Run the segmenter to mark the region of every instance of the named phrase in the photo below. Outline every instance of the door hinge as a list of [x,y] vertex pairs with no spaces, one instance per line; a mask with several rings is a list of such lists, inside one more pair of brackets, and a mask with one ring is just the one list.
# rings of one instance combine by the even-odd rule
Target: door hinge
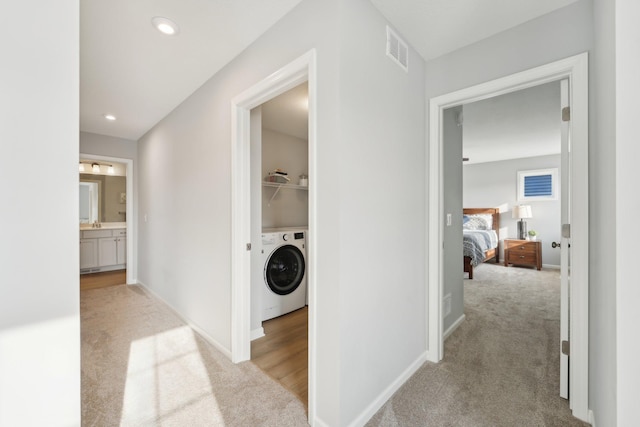
[[561,234],[563,238],[570,238],[571,236],[571,225],[569,224],[562,224]]
[[561,347],[562,354],[569,356],[570,354],[570,342],[563,339]]
[[251,250],[251,243],[247,243],[246,246],[246,250],[249,251]]
[[571,117],[570,111],[570,107],[564,107],[562,110],[562,120],[563,122],[567,122],[570,121],[570,115]]

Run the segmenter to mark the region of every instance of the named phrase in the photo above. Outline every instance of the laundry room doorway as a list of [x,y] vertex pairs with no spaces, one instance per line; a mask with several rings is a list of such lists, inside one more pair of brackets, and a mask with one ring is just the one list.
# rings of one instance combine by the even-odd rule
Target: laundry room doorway
[[[315,244],[313,239],[315,227],[315,134],[316,52],[311,50],[232,99],[232,327],[231,334],[232,360],[236,363],[252,359],[252,341],[273,338],[281,344],[284,339],[282,332],[276,332],[269,326],[289,319],[298,322],[294,328],[289,321],[279,329],[287,331],[297,331],[295,350],[280,349],[281,353],[295,353],[297,367],[290,377],[305,391],[296,394],[307,407],[310,420],[315,417],[315,338],[316,334],[315,279]],[[308,92],[307,100],[296,106],[306,108],[307,144],[277,129],[263,129],[263,109],[269,115],[267,103],[293,89],[304,90]],[[275,298],[267,304],[276,311],[274,317],[264,315],[263,304],[268,284],[267,275],[285,289],[292,289],[292,298]],[[292,122],[292,116],[292,112],[280,114],[282,122]],[[264,146],[269,148],[263,164],[263,133],[268,141]],[[275,251],[280,246],[296,247],[300,252],[287,247],[281,252]],[[290,359],[281,366],[288,369],[294,365]],[[263,220],[265,235],[264,246],[273,246],[263,252]],[[274,268],[265,274],[265,268],[270,261]],[[306,168],[299,160],[306,157]],[[280,308],[272,302],[284,302]],[[290,145],[294,140],[298,140],[298,146]],[[271,365],[275,355],[268,357]],[[269,259],[279,253],[275,261]],[[293,312],[299,316],[286,316]],[[274,348],[274,343],[264,346]]]
[[308,397],[308,329],[306,247],[308,231],[308,152],[308,83],[304,82],[251,110],[251,223],[253,248],[251,258],[251,360],[266,373],[285,387],[307,405]]

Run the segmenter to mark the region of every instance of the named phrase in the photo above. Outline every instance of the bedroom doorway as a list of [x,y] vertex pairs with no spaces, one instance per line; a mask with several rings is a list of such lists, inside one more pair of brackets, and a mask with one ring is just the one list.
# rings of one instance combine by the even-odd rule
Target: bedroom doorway
[[[443,313],[447,307],[443,290],[443,252],[445,224],[449,222],[443,209],[444,175],[443,166],[443,116],[446,109],[560,80],[568,79],[571,92],[571,121],[567,123],[571,141],[570,181],[571,241],[572,248],[567,259],[573,267],[571,281],[573,285],[567,294],[571,302],[569,329],[571,337],[571,357],[569,361],[570,405],[574,416],[583,420],[588,420],[588,196],[587,117],[588,103],[587,54],[585,53],[503,78],[431,99],[429,121],[430,125],[429,142],[430,163],[429,180],[429,240],[428,301],[429,311],[428,340],[429,346],[428,359],[437,362],[443,358]],[[563,237],[563,246],[568,247],[568,237]]]
[[[529,337],[541,334],[535,339],[545,342],[551,339],[555,345],[568,340],[568,317],[566,312],[551,307],[567,307],[567,266],[568,253],[563,250],[561,224],[569,223],[568,210],[568,122],[562,120],[561,110],[568,105],[568,80],[551,82],[467,104],[462,107],[464,122],[460,119],[459,128],[463,129],[462,146],[462,176],[462,207],[468,221],[462,225],[465,242],[463,255],[474,259],[485,272],[480,281],[473,280],[473,266],[459,289],[461,306],[479,315],[472,302],[478,300],[480,291],[486,291],[483,298],[508,297],[514,322],[523,321],[528,315],[532,330]],[[560,396],[568,399],[568,356],[551,351],[549,357],[541,358],[550,371],[557,371],[556,365],[560,364]],[[547,328],[552,337],[548,338],[542,333],[545,328],[538,317],[527,309],[538,305],[550,310],[545,313],[544,319],[562,319],[559,328]],[[483,222],[478,230],[476,223],[485,216],[472,213],[488,211],[496,208],[500,213],[492,222],[493,230],[485,231]],[[496,250],[484,252],[484,245],[477,251],[470,250],[483,244],[477,237],[488,233],[494,246],[499,244]],[[450,276],[459,277],[459,271],[451,272],[445,268],[445,289],[451,289]],[[554,270],[549,274],[524,272],[521,268],[537,270]],[[489,268],[480,265],[494,262],[509,268]],[[452,142],[445,124],[444,135],[445,147]],[[444,179],[447,188],[451,188],[450,172],[446,170]],[[522,270],[521,282],[516,281],[514,268]],[[453,319],[445,314],[445,332]],[[532,338],[529,345],[534,353],[537,343]],[[445,148],[445,165],[450,163],[446,161],[449,148]],[[486,289],[481,284],[490,282],[492,286]],[[520,289],[519,293],[510,293],[511,289]],[[536,300],[545,295],[545,303]],[[488,255],[478,260],[478,253]],[[451,246],[445,236],[445,247]],[[485,275],[488,270],[492,271],[491,276]],[[527,183],[526,191],[520,187]],[[520,214],[527,219],[518,220]],[[529,287],[534,281],[539,285]]]

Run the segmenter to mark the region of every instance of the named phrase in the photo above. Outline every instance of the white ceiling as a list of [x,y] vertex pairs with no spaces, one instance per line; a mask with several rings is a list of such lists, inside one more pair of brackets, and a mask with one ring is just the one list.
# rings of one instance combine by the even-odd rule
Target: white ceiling
[[470,164],[555,154],[559,154],[561,150],[560,141],[561,110],[560,105],[560,82],[554,82],[469,104],[463,106],[463,156],[470,159],[464,164]]
[[[113,0],[82,0],[80,6],[80,130],[135,140],[145,133],[296,5],[300,0]],[[179,24],[180,34],[172,37],[161,34],[150,24],[153,16],[163,16]],[[103,114],[114,114],[118,119],[114,122],[105,121]]]
[[[134,140],[138,139],[302,0],[135,0],[82,0],[80,4],[80,130]],[[572,0],[370,0],[425,59],[433,58],[577,1]],[[180,27],[179,35],[171,37],[160,34],[150,25],[153,16],[163,16],[175,21]],[[103,116],[108,113],[117,116],[116,122],[106,121]]]
[[296,87],[263,104],[262,107],[262,124],[264,128],[296,137],[301,139],[308,140],[308,86],[306,82]]

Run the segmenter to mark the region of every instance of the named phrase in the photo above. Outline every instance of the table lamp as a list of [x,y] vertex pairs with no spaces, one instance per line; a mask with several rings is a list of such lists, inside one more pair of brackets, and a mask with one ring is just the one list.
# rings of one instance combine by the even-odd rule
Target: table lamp
[[527,232],[527,225],[524,219],[532,218],[531,205],[519,205],[513,207],[512,214],[512,218],[519,219],[517,227],[518,235],[518,239],[522,240],[526,240]]

